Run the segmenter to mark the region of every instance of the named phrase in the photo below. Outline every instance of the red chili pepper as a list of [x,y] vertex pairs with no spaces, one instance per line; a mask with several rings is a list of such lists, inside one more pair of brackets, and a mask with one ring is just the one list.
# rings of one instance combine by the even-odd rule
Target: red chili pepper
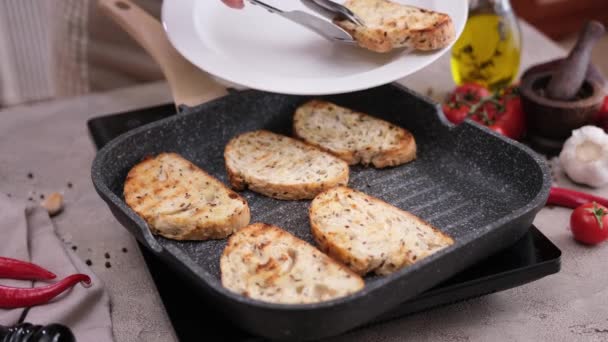
[[37,265],[27,262],[5,257],[0,257],[0,278],[4,278],[28,280],[48,280],[56,278],[55,274]]
[[35,288],[19,288],[3,286],[0,286],[0,308],[12,308],[29,307],[46,303],[66,290],[73,287],[77,283],[82,282],[84,287],[89,287],[91,283],[91,280],[89,276],[84,274],[73,274],[56,283],[41,287]]
[[574,209],[584,204],[592,202],[596,202],[604,206],[608,206],[608,199],[603,198],[589,194],[573,190],[563,188],[551,187],[550,194],[546,205],[554,205]]

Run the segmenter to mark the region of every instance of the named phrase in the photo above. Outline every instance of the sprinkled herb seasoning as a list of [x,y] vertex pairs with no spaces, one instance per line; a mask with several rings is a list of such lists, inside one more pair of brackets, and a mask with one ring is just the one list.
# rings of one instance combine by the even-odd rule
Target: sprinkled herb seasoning
[[89,259],[88,259],[85,261],[86,265],[91,266],[92,265],[92,261]]
[[79,248],[75,245],[74,245],[71,247],[73,251],[75,251]]
[[106,268],[111,268],[111,263],[110,262],[106,262],[105,265]]
[[68,182],[67,185],[68,188],[72,188],[73,186],[74,185],[70,182]]
[[122,248],[122,251],[125,253],[129,252],[128,251],[128,249],[126,248]]
[[29,172],[27,175],[27,176],[29,179],[33,179],[34,177],[33,173]]
[[110,255],[107,251],[104,256],[105,256],[106,259],[110,259]]

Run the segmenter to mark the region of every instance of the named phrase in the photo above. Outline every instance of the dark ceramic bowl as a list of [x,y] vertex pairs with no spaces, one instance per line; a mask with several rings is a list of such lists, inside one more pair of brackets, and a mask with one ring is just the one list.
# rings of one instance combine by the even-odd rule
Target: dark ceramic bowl
[[578,95],[577,100],[569,101],[558,101],[550,99],[542,94],[549,82],[552,73],[548,71],[526,75],[522,82],[520,89],[523,109],[527,117],[529,134],[554,139],[563,139],[568,138],[573,130],[592,123],[603,102],[605,94],[602,86],[594,80],[587,79]]

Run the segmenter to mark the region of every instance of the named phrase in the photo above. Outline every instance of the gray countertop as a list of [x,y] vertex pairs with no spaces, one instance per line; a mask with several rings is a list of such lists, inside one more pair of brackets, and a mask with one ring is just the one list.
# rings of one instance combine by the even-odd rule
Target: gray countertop
[[[155,83],[105,93],[8,109],[0,112],[0,192],[19,200],[38,199],[39,195],[57,191],[64,192],[66,203],[65,211],[54,219],[60,234],[67,244],[77,246],[78,256],[92,261],[92,268],[106,284],[113,303],[112,314],[116,341],[175,341],[175,335],[135,241],[113,217],[104,203],[96,194],[90,180],[90,166],[96,152],[86,130],[86,120],[96,116],[170,102],[170,93],[165,83]],[[592,248],[584,247],[574,242],[568,230],[570,210],[558,208],[544,208],[538,216],[534,224],[563,251],[561,272],[518,288],[418,314],[347,334],[329,341],[546,341],[608,341],[608,273],[604,269],[608,254],[608,245]],[[439,99],[453,86],[446,56],[424,70],[407,78],[403,83],[418,91]],[[560,48],[524,23],[524,42],[523,67],[565,54]],[[556,169],[556,182],[562,186],[576,188]],[[608,197],[608,188],[594,192]],[[110,260],[105,259],[105,252],[110,253]],[[111,263],[110,269],[105,266],[106,260]],[[33,179],[26,177],[31,171]]]

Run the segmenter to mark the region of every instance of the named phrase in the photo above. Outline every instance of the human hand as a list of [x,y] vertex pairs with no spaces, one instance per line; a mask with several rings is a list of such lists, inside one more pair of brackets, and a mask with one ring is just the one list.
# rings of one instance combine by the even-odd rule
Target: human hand
[[225,4],[232,8],[240,9],[244,7],[244,5],[243,0],[222,0]]

